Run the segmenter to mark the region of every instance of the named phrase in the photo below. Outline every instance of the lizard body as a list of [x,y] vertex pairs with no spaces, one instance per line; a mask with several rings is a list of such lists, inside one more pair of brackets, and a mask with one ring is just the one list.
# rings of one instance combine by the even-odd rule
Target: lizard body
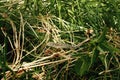
[[64,43],[59,43],[49,42],[48,41],[47,46],[56,48],[69,49],[75,49],[79,47],[84,44],[84,43],[89,41],[91,39],[89,38],[85,39],[85,40],[81,42],[76,45],[72,45]]

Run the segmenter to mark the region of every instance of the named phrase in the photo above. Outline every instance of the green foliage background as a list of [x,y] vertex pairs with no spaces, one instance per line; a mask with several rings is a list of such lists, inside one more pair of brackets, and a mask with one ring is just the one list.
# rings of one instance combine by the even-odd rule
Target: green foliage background
[[[119,42],[120,36],[120,1],[118,0],[14,0],[8,1],[0,1],[0,43],[0,77],[7,80],[6,71],[10,71],[13,75],[10,79],[27,79],[25,75],[29,76],[28,79],[33,80],[40,80],[35,78],[30,75],[39,74],[43,72],[42,66],[34,67],[32,71],[28,71],[23,74],[19,77],[15,75],[18,72],[14,72],[8,65],[16,65],[21,64],[24,62],[31,62],[45,56],[44,52],[47,47],[46,44],[51,41],[56,42],[62,41],[66,43],[70,43],[77,44],[83,41],[89,36],[91,40],[85,43],[76,50],[68,54],[74,59],[71,61],[66,61],[60,64],[50,64],[44,66],[45,74],[43,80],[69,80],[67,79],[74,80],[119,80],[120,78],[120,40]],[[45,28],[46,34],[38,29],[42,29]],[[20,59],[17,59],[15,53],[17,56],[21,56]],[[55,61],[58,59],[50,59],[50,61]],[[18,41],[19,47],[15,47]],[[57,49],[50,48],[54,51]],[[57,34],[57,38],[53,38],[56,36]],[[64,51],[70,51],[65,49]]]

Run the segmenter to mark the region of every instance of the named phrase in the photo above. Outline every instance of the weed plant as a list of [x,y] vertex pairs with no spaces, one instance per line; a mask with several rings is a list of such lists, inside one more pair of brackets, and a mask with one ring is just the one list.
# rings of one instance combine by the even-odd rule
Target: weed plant
[[0,3],[0,79],[3,80],[11,80],[9,79],[16,80],[119,80],[120,78],[120,40],[119,42],[120,36],[120,1],[118,0],[5,0],[1,0]]

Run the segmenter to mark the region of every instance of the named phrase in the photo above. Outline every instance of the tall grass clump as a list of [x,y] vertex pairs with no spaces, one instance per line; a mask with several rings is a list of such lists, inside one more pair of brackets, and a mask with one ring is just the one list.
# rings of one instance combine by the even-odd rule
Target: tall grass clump
[[119,42],[120,36],[119,34],[120,28],[119,29],[120,23],[119,17],[120,8],[119,10],[120,1],[118,0],[112,1],[114,0],[6,0],[8,1],[1,0],[0,3],[0,61],[0,80],[20,80],[24,79],[33,80],[69,80],[67,79],[74,80],[120,80],[120,50],[119,52],[120,46],[120,40]]

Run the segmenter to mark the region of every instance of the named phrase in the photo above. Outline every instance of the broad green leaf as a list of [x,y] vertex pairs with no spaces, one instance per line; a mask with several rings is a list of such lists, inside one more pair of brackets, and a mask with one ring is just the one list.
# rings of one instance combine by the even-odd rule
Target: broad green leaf
[[74,69],[77,74],[81,76],[85,75],[88,71],[90,67],[91,63],[90,61],[90,57],[87,55],[88,56],[83,56],[76,61],[75,64]]
[[114,53],[115,52],[120,53],[119,49],[116,48],[109,43],[105,41],[106,42],[104,42],[99,45],[101,48],[102,49],[105,51],[109,51],[110,53]]
[[[113,52],[117,52],[120,53],[120,50],[117,48],[116,48],[112,45],[108,43],[107,44],[103,44],[110,50],[113,50]],[[108,45],[108,46],[105,45],[109,44]]]
[[74,65],[74,70],[79,76],[80,72],[80,68],[83,62],[82,61],[80,57],[74,64],[75,66]]
[[81,76],[85,75],[88,71],[90,67],[91,63],[90,61],[90,57],[88,56],[83,56],[82,59],[83,62],[80,69],[80,74]]
[[[108,63],[109,63],[108,55],[110,57],[113,56],[115,52],[116,53],[117,52],[117,53],[120,53],[118,48],[118,49],[111,45],[112,45],[105,41],[98,46],[98,49],[100,51],[101,54],[99,55],[100,60],[102,61],[103,64],[105,66],[105,69],[108,69]],[[105,53],[106,51],[107,53]],[[108,54],[108,53],[110,53]]]
[[103,64],[104,65],[105,65],[104,61],[105,59],[105,55],[104,54],[100,54],[99,57],[101,61]]
[[108,31],[107,27],[105,27],[102,33],[98,39],[97,42],[98,44],[103,42],[105,40],[107,31]]
[[91,67],[93,63],[94,65],[94,61],[95,63],[99,55],[99,50],[96,48],[94,48],[92,53],[91,62]]

